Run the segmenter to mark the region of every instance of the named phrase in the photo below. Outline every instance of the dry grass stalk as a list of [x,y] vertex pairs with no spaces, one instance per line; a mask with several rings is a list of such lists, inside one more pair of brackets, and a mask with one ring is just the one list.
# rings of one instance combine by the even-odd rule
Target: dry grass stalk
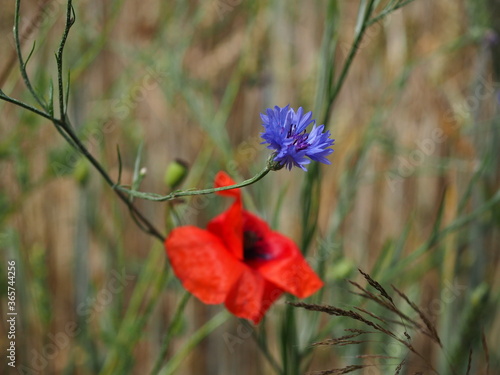
[[337,316],[347,317],[361,322],[375,329],[388,335],[393,336],[394,334],[378,324],[368,320],[358,313],[351,310],[346,310],[329,305],[325,305],[309,304],[301,302],[287,302],[291,305],[297,307],[301,307],[311,311],[317,311],[326,313],[330,315]]
[[349,366],[342,368],[338,369],[334,369],[322,371],[320,371],[308,373],[308,375],[338,375],[345,374],[362,369],[363,369],[370,366],[368,365],[351,365],[353,366]]
[[391,302],[391,303],[394,307],[394,302],[393,300],[385,290],[378,282],[374,280],[366,273],[365,273],[360,269],[358,269],[358,270],[372,287],[379,291],[382,296]]
[[442,344],[435,327],[429,319],[419,308],[416,304],[409,300],[409,299],[404,293],[399,290],[393,285],[392,287],[412,308],[416,312],[417,312],[420,318],[426,326],[428,330],[422,330],[422,332],[430,337],[437,343],[438,343],[441,348]]
[[[400,310],[396,306],[393,301],[391,297],[387,300],[380,298],[355,282],[349,280],[348,282],[355,287],[363,293],[353,293],[362,297],[373,301],[400,317],[403,321],[390,320],[384,319],[385,321],[401,325],[406,328],[409,323],[412,328],[421,332],[431,338],[435,339],[434,333],[423,325],[419,323],[405,314]],[[409,339],[411,338],[405,330],[404,335]],[[384,289],[384,293],[387,294],[387,293]],[[369,279],[374,282],[372,278]],[[378,319],[383,319],[379,317]]]
[[[323,312],[333,316],[346,317],[358,321],[376,330],[352,329],[345,330],[352,333],[336,338],[332,338],[314,343],[313,346],[328,345],[338,346],[357,345],[372,341],[370,340],[355,339],[362,335],[371,335],[379,333],[386,335],[400,343],[415,355],[423,360],[432,372],[437,373],[423,355],[413,347],[411,337],[407,330],[412,329],[422,333],[442,347],[437,330],[430,320],[415,303],[410,300],[402,291],[393,286],[394,291],[415,311],[421,321],[417,321],[401,311],[384,287],[369,275],[359,270],[369,285],[376,290],[378,294],[372,292],[353,281],[347,281],[357,289],[354,293],[381,306],[386,310],[398,316],[400,320],[382,317],[364,308],[356,307],[352,310],[344,309],[329,305],[310,304],[301,302],[289,302],[291,305],[313,311]],[[407,359],[383,355],[367,355],[355,356],[359,359],[394,359],[401,360],[395,369],[395,374],[400,374],[407,363]],[[364,368],[369,365],[351,365],[343,368],[311,373],[315,375],[328,374],[343,374]],[[404,326],[403,338],[400,334],[390,329],[394,325]],[[470,367],[471,355],[468,362]]]
[[485,357],[486,368],[485,373],[487,375],[489,375],[489,364],[490,362],[488,345],[487,344],[486,337],[483,331],[482,336],[482,344]]
[[355,340],[351,340],[352,338],[357,337],[363,334],[368,333],[374,333],[369,331],[357,330],[357,332],[337,338],[324,340],[322,341],[313,343],[312,346],[332,345],[343,346],[353,344],[358,344],[362,343],[367,342],[366,340],[360,341]]
[[466,374],[467,375],[469,375],[470,374],[472,358],[472,350],[469,351],[468,364]]
[[398,366],[396,367],[395,371],[395,375],[401,374],[400,373],[403,366],[406,362],[405,360],[402,360]]

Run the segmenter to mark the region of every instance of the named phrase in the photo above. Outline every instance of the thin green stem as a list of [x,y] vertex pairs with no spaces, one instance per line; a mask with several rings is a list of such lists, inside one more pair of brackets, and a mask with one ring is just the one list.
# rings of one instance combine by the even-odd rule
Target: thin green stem
[[[115,187],[115,183],[100,164],[89,151],[74,132],[71,126],[68,125],[68,120],[66,119],[63,127],[66,133],[72,140],[75,144],[77,148],[95,168],[110,187]],[[147,233],[152,235],[163,242],[165,238],[154,226],[154,225],[147,220],[139,210],[135,207],[133,203],[129,201],[128,196],[122,192],[116,189],[114,189],[119,198],[124,202],[136,219],[144,225],[144,227],[139,227]]]
[[27,110],[35,114],[52,121],[56,129],[61,135],[72,147],[77,148],[73,141],[68,136],[61,127],[63,123],[49,114],[39,109],[28,104],[11,97],[7,95],[0,89],[0,99],[18,106]]
[[259,334],[256,330],[247,320],[241,319],[241,323],[250,331],[256,331],[251,335],[256,344],[259,348],[267,360],[269,364],[274,370],[277,374],[282,375],[284,374],[284,370],[283,370],[278,362],[273,356],[271,352],[267,343],[267,339],[265,329]]
[[181,347],[169,361],[165,367],[161,370],[160,375],[170,375],[174,374],[182,362],[195,347],[205,338],[212,332],[226,321],[231,316],[225,311],[221,311],[207,322],[191,335],[183,347]]
[[22,55],[20,38],[19,33],[20,6],[21,1],[20,0],[16,0],[15,7],[15,17],[13,33],[14,32],[15,47],[18,59],[20,66],[20,72],[24,82],[31,94],[40,106],[48,112],[47,105],[38,95],[34,89],[32,85],[26,70],[26,63]]
[[59,126],[63,124],[58,120],[53,117],[49,114],[41,110],[26,103],[20,101],[7,95],[0,89],[0,99],[5,100],[3,101],[9,102],[25,109],[51,121],[55,124]]
[[[53,110],[38,96],[32,85],[26,70],[26,63],[22,55],[19,33],[20,5],[20,0],[16,0],[15,9],[14,34],[17,55],[20,66],[20,72],[24,82],[36,102],[41,106],[43,110],[38,109],[30,105],[6,95],[1,89],[0,92],[0,99],[18,106],[51,121],[64,139],[84,156],[88,160],[104,179],[108,185],[114,188],[116,184],[107,173],[103,167],[93,156],[88,150],[73,130],[70,122],[66,114],[66,109],[64,85],[63,76],[63,56],[64,50],[71,26],[75,23],[75,15],[72,0],[68,0],[66,18],[66,23],[56,56],[60,118],[56,118],[53,114]],[[114,189],[120,200],[122,200],[129,209],[135,220],[142,224],[140,228],[163,242],[165,237],[142,214],[129,200],[129,196],[122,192]]]
[[253,184],[261,179],[271,171],[270,167],[266,166],[263,170],[253,177],[244,181],[240,183],[228,186],[198,190],[176,191],[164,196],[158,194],[141,192],[129,189],[122,186],[114,186],[115,190],[122,192],[134,197],[154,201],[166,201],[175,199],[179,197],[199,195],[204,195],[211,194],[216,192],[240,188]]
[[[66,109],[64,101],[63,76],[63,56],[65,44],[71,27],[74,23],[76,18],[72,4],[72,0],[68,0],[65,27],[56,56],[58,82],[60,115],[60,120],[58,121],[65,132],[74,143],[79,151],[85,156],[104,179],[109,186],[114,187],[114,182],[99,162],[92,155],[74,132],[70,122],[66,114]],[[119,198],[123,201],[128,208],[140,229],[153,236],[163,242],[165,238],[155,227],[152,223],[150,223],[128,198],[125,194],[114,189]]]
[[160,350],[160,354],[159,354],[152,371],[151,370],[151,375],[157,375],[161,369],[163,363],[165,359],[172,337],[173,333],[178,326],[183,316],[184,311],[187,304],[191,296],[190,292],[185,292],[177,308],[170,324],[165,335],[164,341]]
[[330,117],[334,102],[343,85],[353,61],[360,46],[361,42],[366,30],[369,26],[368,22],[370,18],[373,11],[374,7],[375,0],[370,0],[366,9],[361,26],[356,34],[355,39],[352,45],[345,63],[342,68],[342,70],[336,83],[330,95],[330,99],[327,105],[326,115],[324,123],[328,123],[327,119]]
[[378,15],[374,17],[368,21],[367,26],[370,26],[378,22],[382,19],[389,15],[391,13],[401,8],[414,1],[416,0],[407,0],[405,1],[401,1],[392,7],[383,11]]
[[65,27],[58,50],[56,54],[57,75],[58,81],[58,94],[59,100],[60,118],[64,120],[66,116],[66,111],[64,102],[65,96],[63,80],[63,55],[64,49],[71,26],[74,24],[76,18],[75,17],[74,9],[72,5],[72,0],[68,0],[67,5],[66,18],[66,22]]

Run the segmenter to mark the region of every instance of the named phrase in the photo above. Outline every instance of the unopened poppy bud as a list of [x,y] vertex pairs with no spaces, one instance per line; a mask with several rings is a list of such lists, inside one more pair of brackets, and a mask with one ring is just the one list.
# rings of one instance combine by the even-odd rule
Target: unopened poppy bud
[[355,269],[353,262],[345,258],[342,259],[338,260],[331,268],[329,275],[332,279],[338,280],[342,280],[348,278],[352,273]]
[[187,163],[179,159],[177,159],[169,164],[165,173],[164,180],[165,184],[171,188],[172,190],[179,186],[187,175],[189,169]]
[[73,175],[75,179],[81,186],[85,186],[87,183],[89,179],[89,166],[88,161],[82,158],[79,158],[74,167],[73,171]]

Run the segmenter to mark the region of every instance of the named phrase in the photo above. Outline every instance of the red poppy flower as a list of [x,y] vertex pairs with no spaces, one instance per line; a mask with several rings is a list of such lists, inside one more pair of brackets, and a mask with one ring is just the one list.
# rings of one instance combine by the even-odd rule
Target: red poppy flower
[[[191,226],[183,226],[172,230],[165,242],[166,252],[175,273],[186,289],[206,304],[225,303],[227,309],[237,316],[251,320],[256,324],[260,321],[269,307],[284,291],[301,298],[308,297],[321,288],[323,283],[306,262],[299,249],[292,240],[277,232],[270,229],[266,222],[243,209],[241,195],[239,189],[218,192],[220,195],[232,197],[236,200],[227,210],[210,221],[206,230]],[[215,179],[215,187],[233,185],[234,181],[224,172],[219,172]]]

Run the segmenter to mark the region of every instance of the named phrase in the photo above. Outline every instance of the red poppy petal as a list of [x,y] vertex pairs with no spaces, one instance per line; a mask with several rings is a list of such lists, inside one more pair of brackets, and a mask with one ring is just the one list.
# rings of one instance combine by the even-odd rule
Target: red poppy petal
[[227,297],[225,304],[228,310],[239,317],[251,320],[257,325],[263,317],[265,313],[276,299],[283,293],[280,288],[266,280],[256,272],[251,269],[246,267],[245,271],[241,273],[240,277],[231,290]]
[[260,236],[265,236],[272,231],[271,230],[267,222],[255,215],[247,211],[243,210],[242,212],[243,216],[244,231],[251,231]]
[[193,226],[184,226],[172,230],[165,242],[165,246],[167,254],[175,274],[181,281],[185,289],[207,304],[223,303],[233,285],[243,271],[243,265],[230,254],[220,239],[209,232]]
[[300,298],[305,298],[313,294],[323,286],[323,282],[309,266],[295,243],[290,239],[277,232],[271,232],[266,235],[265,242],[269,248],[267,251],[275,256],[272,260],[258,260],[253,262],[249,262],[249,266],[261,274],[266,279],[286,291]]
[[[230,207],[230,208],[210,221],[207,228],[211,232],[220,238],[224,243],[227,249],[238,259],[243,259],[243,235],[242,212],[242,204],[239,189],[219,192],[219,194],[236,198],[235,202]],[[215,187],[229,186],[235,184],[229,175],[221,171],[215,176]]]
[[242,260],[243,258],[243,233],[242,210],[242,204],[239,199],[231,205],[225,212],[217,216],[209,222],[207,227],[208,231],[221,239],[226,247],[237,259]]
[[[222,171],[220,171],[220,173],[219,171],[215,177],[214,186],[214,187],[218,188],[219,187],[223,187],[233,185],[237,184],[236,183],[228,174]],[[234,197],[238,199],[240,198],[241,194],[239,189],[233,189],[229,190],[226,190],[218,192],[217,193],[217,194],[225,196],[230,196]]]
[[283,294],[283,290],[276,285],[272,283],[265,279],[263,280],[265,281],[264,288],[264,292],[262,300],[261,309],[261,315],[256,322],[255,320],[254,322],[257,325],[264,315],[265,313],[276,300]]

